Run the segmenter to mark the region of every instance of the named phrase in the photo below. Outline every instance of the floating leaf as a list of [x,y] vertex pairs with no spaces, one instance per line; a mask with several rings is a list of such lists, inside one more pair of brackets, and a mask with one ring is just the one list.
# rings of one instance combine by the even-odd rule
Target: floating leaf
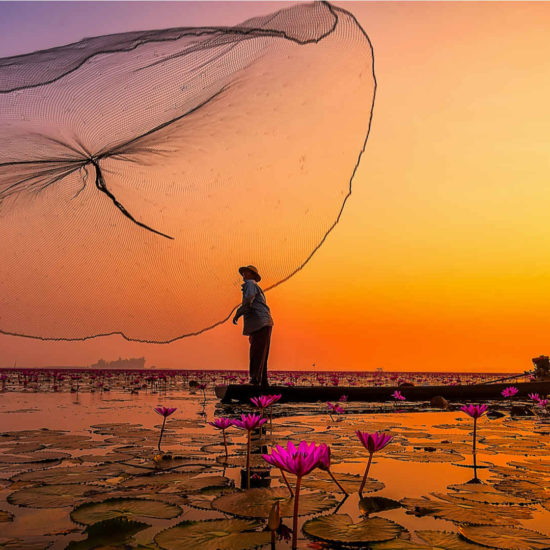
[[177,472],[171,472],[171,473],[148,476],[134,477],[119,484],[124,487],[143,487],[149,489],[155,489],[166,487],[173,489],[169,492],[180,492],[189,493],[199,491],[206,487],[225,487],[229,485],[229,480],[222,476],[215,476],[193,477],[197,474],[181,474]]
[[176,517],[181,514],[182,510],[179,506],[156,500],[125,498],[112,498],[104,501],[92,503],[86,503],[74,509],[70,515],[72,520],[81,524],[90,525],[96,522],[123,516],[129,519],[136,517],[142,517],[162,519],[171,519]]
[[186,550],[193,548],[204,550],[243,550],[260,546],[268,543],[271,539],[271,533],[256,530],[262,526],[261,522],[237,519],[229,520],[185,521],[175,526],[160,532],[154,538],[156,544],[165,550]]
[[463,456],[458,453],[452,452],[436,451],[432,452],[421,450],[415,450],[413,451],[394,451],[386,453],[386,457],[400,460],[416,462],[452,462],[465,460],[464,456]]
[[0,510],[0,523],[5,522],[13,521],[13,517],[14,517],[12,513],[2,510]]
[[22,489],[10,494],[7,499],[10,504],[34,508],[55,508],[74,505],[78,499],[98,492],[98,488],[77,484],[61,484],[57,485],[49,485],[39,486]]
[[90,550],[102,547],[110,547],[115,544],[117,545],[126,541],[132,536],[138,532],[150,526],[149,524],[130,520],[125,517],[118,517],[111,519],[101,521],[87,527],[86,531],[88,538],[82,541],[73,541],[67,546],[66,550]]
[[423,540],[426,544],[412,542],[408,540],[396,539],[389,542],[377,543],[372,545],[372,550],[484,550],[484,547],[469,542],[460,537],[457,533],[452,532],[434,531],[425,530],[423,531],[416,531],[416,535]]
[[455,492],[451,496],[477,502],[500,505],[513,504],[525,505],[531,502],[523,498],[504,493],[495,489],[494,487],[481,483],[454,484],[447,487]]
[[40,537],[34,537],[23,540],[19,539],[6,539],[0,538],[0,550],[45,550],[50,547],[53,543],[53,541],[47,541]]
[[503,527],[499,526],[498,528],[486,526],[465,526],[460,529],[460,533],[469,540],[482,545],[505,550],[540,550],[550,548],[550,538],[535,531],[521,528],[507,527]]
[[0,455],[0,462],[2,463],[25,464],[47,462],[61,460],[67,458],[71,458],[71,455],[66,453],[58,452],[39,451],[33,454],[23,455],[12,455],[4,454]]
[[47,470],[37,470],[20,474],[12,477],[12,481],[23,481],[49,483],[55,484],[78,483],[83,483],[100,480],[108,477],[111,475],[108,471],[100,469],[95,469],[72,467],[63,467],[61,468],[55,468]]
[[[313,475],[303,478],[302,485],[304,488],[336,493],[341,492],[328,474],[325,474],[326,477],[316,477],[322,475],[317,472]],[[353,474],[345,473],[332,473],[335,477],[348,493],[352,493],[357,492],[361,484],[362,476]],[[363,492],[368,493],[382,490],[385,486],[382,482],[372,479],[367,479]]]
[[303,530],[308,536],[325,541],[343,544],[358,545],[364,545],[371,542],[384,541],[390,540],[396,538],[403,531],[403,527],[394,522],[384,518],[376,517],[364,519],[358,523],[354,523],[350,516],[346,514],[331,514],[333,515],[323,516],[305,522]]
[[510,478],[507,478],[494,484],[495,488],[501,491],[515,496],[521,498],[533,501],[537,501],[550,499],[550,492],[546,490],[538,484],[533,482]]
[[[226,461],[225,456],[219,456],[216,458],[216,462],[229,466],[236,467],[246,467],[246,453],[242,456],[229,456]],[[264,467],[268,466],[267,462],[264,460],[260,454],[251,454],[250,459],[250,466],[255,468],[256,467]]]
[[377,496],[373,497],[369,497],[361,498],[359,502],[359,508],[362,514],[368,515],[388,510],[399,508],[402,506],[400,502],[384,497]]
[[509,517],[504,517],[488,505],[482,505],[472,502],[458,500],[458,502],[449,502],[425,498],[420,499],[416,498],[406,498],[400,501],[410,512],[418,517],[428,516],[427,515],[462,523],[468,523],[476,525],[515,525],[519,522]]
[[537,472],[546,476],[550,476],[550,460],[534,459],[529,459],[523,462],[510,462],[509,465],[515,467],[528,470],[528,471]]
[[[245,491],[237,492],[216,498],[212,503],[212,508],[235,516],[249,518],[267,518],[275,502],[279,501],[281,517],[293,517],[294,498],[290,497],[287,488],[256,488]],[[308,515],[322,512],[331,508],[337,504],[337,500],[330,494],[317,492],[315,493],[301,493],[299,500],[299,509],[300,515]]]
[[81,455],[75,458],[82,462],[105,463],[117,462],[125,460],[126,461],[130,460],[132,457],[131,455],[119,453],[109,453],[104,455],[96,455],[92,454],[86,455]]

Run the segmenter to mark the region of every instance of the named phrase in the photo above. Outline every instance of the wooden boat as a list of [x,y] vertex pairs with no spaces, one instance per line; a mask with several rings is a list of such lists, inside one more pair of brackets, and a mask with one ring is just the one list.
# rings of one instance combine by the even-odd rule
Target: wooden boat
[[337,401],[341,396],[346,395],[349,401],[376,402],[394,401],[391,394],[397,390],[409,401],[427,401],[436,396],[441,396],[450,401],[504,400],[501,391],[513,384],[519,391],[512,399],[528,399],[528,393],[537,393],[542,396],[550,394],[550,380],[544,380],[521,383],[505,383],[439,386],[360,387],[348,386],[270,386],[265,390],[261,390],[257,387],[250,385],[231,385],[217,386],[215,389],[217,397],[224,403],[235,401],[242,403],[248,403],[250,398],[263,394],[282,394],[281,402],[302,402]]

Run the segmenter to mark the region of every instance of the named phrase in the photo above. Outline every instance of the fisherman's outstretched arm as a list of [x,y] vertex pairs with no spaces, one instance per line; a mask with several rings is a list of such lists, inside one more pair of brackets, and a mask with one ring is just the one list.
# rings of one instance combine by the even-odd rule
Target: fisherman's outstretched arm
[[238,319],[241,316],[248,311],[255,297],[256,293],[256,287],[252,284],[247,284],[243,292],[243,297],[241,306],[237,309],[235,314],[234,319]]

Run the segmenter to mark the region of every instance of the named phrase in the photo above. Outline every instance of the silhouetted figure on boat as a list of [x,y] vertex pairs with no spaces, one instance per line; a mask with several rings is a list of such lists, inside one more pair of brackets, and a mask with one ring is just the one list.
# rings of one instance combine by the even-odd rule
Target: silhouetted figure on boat
[[272,329],[274,323],[263,292],[257,283],[262,279],[256,267],[249,265],[238,268],[243,279],[242,290],[242,304],[237,310],[233,319],[233,324],[237,324],[239,317],[243,316],[243,334],[249,336],[250,348],[250,358],[249,367],[250,383],[264,388],[268,387],[267,363],[269,352]]

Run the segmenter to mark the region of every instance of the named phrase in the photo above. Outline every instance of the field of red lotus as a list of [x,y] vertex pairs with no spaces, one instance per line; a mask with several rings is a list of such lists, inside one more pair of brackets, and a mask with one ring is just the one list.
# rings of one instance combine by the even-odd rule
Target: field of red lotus
[[[550,425],[545,396],[529,396],[529,401],[516,399],[513,384],[506,389],[507,401],[495,403],[453,403],[445,410],[396,398],[394,404],[352,403],[343,396],[338,403],[284,404],[268,392],[246,405],[221,405],[211,391],[217,383],[238,382],[245,374],[219,371],[112,372],[61,370],[4,370],[0,384],[0,548],[14,550],[127,548],[163,550],[276,548],[469,549],[550,549]],[[421,384],[478,381],[499,376],[414,373],[273,373],[272,383],[363,385],[395,385],[398,380]],[[515,416],[513,407],[532,412],[532,416]]]

